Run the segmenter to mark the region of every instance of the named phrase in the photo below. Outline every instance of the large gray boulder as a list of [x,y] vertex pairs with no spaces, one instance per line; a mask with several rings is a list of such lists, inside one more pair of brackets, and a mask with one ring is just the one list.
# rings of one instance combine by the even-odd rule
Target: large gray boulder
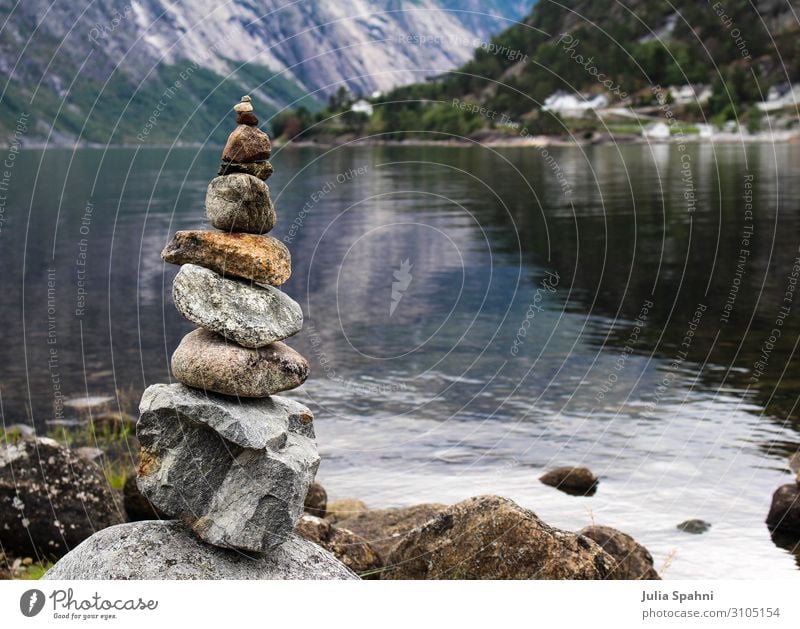
[[267,554],[253,555],[215,547],[204,543],[182,524],[175,521],[145,521],[114,526],[98,532],[61,559],[42,579],[49,580],[95,580],[168,579],[173,580],[206,579],[278,579],[293,580],[358,579],[356,575],[329,553],[317,545],[292,534],[280,545]]
[[182,266],[173,283],[173,299],[176,307],[185,318],[201,327],[219,334],[246,348],[258,348],[294,335],[302,328],[303,316],[300,306],[286,294],[274,287],[257,285],[243,280],[225,278],[211,270],[194,264],[187,264]]
[[237,173],[215,177],[208,185],[206,199],[206,209],[208,218],[213,226],[224,231],[240,232],[261,234],[269,231],[275,226],[276,214],[270,195],[268,186],[259,178],[250,174]]
[[60,557],[98,530],[124,521],[124,516],[100,467],[95,463],[49,438],[24,437],[14,442],[0,445],[0,548],[6,552],[21,557]]
[[155,507],[172,517],[185,521],[204,541],[218,546],[255,552],[264,552],[281,544],[290,536],[302,513],[304,499],[318,467],[319,458],[315,444],[311,412],[301,404],[279,397],[260,400],[235,400],[191,390],[179,384],[169,385],[158,384],[147,388],[142,397],[137,433],[141,445],[138,487]]

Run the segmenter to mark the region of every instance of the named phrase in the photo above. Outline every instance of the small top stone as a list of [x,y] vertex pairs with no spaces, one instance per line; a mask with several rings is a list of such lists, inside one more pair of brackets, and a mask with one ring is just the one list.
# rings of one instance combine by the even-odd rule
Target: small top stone
[[246,95],[241,98],[241,102],[236,104],[234,107],[234,111],[238,113],[242,113],[251,112],[254,110],[253,106],[251,102],[251,96]]

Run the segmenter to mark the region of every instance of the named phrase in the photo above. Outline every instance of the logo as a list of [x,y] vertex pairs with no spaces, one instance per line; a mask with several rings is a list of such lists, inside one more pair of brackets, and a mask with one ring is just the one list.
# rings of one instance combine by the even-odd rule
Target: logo
[[391,302],[389,310],[390,316],[393,316],[396,309],[402,299],[412,280],[412,276],[410,272],[413,266],[407,258],[401,262],[399,269],[393,272],[393,277],[398,281],[392,282]]
[[22,614],[27,617],[34,617],[42,611],[45,603],[45,597],[42,591],[34,588],[23,593],[20,599],[20,609]]

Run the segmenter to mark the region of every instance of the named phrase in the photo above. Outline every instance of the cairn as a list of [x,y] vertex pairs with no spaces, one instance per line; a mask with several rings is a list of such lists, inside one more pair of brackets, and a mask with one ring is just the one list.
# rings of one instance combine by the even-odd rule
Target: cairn
[[282,341],[300,331],[304,319],[300,306],[277,288],[291,276],[291,255],[283,243],[267,234],[275,226],[276,214],[266,181],[272,173],[270,138],[258,128],[250,97],[246,96],[234,107],[237,125],[227,140],[218,174],[207,186],[206,214],[214,230],[178,231],[161,254],[164,260],[181,266],[172,286],[176,309],[198,328],[184,337],[171,358],[172,371],[178,384],[154,384],[143,392],[136,432],[141,446],[137,487],[159,512],[178,521],[141,521],[100,530],[60,560],[45,579],[212,578],[352,579],[357,577],[330,553],[293,533],[302,514],[305,498],[319,464],[311,411],[305,406],[276,394],[302,385],[309,373],[308,361]]
[[291,255],[283,243],[267,234],[276,223],[276,214],[265,179],[272,175],[270,138],[260,128],[248,95],[235,108],[238,122],[224,149],[218,177],[209,182],[206,199],[207,218],[215,230],[178,231],[162,253],[163,260],[182,266],[173,283],[173,299],[180,314],[199,327],[184,337],[171,358],[172,372],[180,384],[150,386],[142,396],[137,433],[141,446],[137,484],[142,493],[162,512],[189,525],[203,541],[220,547],[263,553],[286,541],[302,514],[304,500],[319,463],[310,410],[298,403],[274,394],[300,386],[309,374],[308,362],[282,341],[300,331],[304,317],[298,304],[277,288],[291,276]]

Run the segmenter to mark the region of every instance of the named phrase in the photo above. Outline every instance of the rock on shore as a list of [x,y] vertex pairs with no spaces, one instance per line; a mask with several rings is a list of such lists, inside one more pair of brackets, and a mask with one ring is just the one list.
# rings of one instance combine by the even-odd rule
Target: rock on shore
[[59,557],[100,529],[122,522],[124,517],[103,473],[98,465],[49,438],[26,437],[0,446],[0,544],[5,551],[18,556],[47,557]]
[[269,553],[261,555],[250,555],[205,544],[181,523],[173,521],[146,521],[115,526],[100,531],[62,558],[42,579],[48,580],[141,579],[237,579],[311,579],[316,580],[339,579],[358,579],[355,574],[324,549],[293,534]]
[[616,561],[587,537],[556,529],[544,523],[532,512],[522,508],[509,500],[495,496],[481,496],[461,502],[441,512],[420,528],[409,533],[391,554],[383,578],[397,579],[612,579]]
[[600,547],[618,562],[612,573],[611,578],[619,580],[656,580],[660,578],[654,567],[652,555],[645,547],[639,544],[630,536],[611,527],[595,525],[582,529],[580,533],[596,542]]

